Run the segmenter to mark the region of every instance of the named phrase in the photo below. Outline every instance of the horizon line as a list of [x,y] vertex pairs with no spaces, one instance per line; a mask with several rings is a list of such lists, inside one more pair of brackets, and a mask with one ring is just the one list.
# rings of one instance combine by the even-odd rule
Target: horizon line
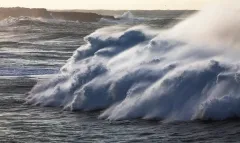
[[0,8],[24,8],[35,9],[39,9],[54,10],[61,10],[65,11],[72,10],[79,10],[94,11],[102,11],[100,10],[105,11],[200,11],[197,9],[75,9],[77,8],[71,9],[50,9],[42,7],[23,7],[19,6],[9,7],[1,7],[0,5]]

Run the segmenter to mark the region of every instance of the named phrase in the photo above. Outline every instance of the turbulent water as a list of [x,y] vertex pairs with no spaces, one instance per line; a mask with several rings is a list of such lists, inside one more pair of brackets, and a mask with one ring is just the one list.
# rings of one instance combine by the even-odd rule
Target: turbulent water
[[159,17],[153,18],[133,16],[129,11],[120,16],[116,16],[117,20],[102,19],[98,22],[93,23],[40,19],[35,19],[27,17],[9,18],[0,22],[0,53],[1,57],[0,68],[0,103],[0,137],[2,141],[9,142],[231,142],[235,142],[239,140],[240,125],[238,120],[240,116],[239,87],[239,32],[240,28],[238,24],[240,20],[235,9],[224,11],[220,8],[206,9],[186,19]]

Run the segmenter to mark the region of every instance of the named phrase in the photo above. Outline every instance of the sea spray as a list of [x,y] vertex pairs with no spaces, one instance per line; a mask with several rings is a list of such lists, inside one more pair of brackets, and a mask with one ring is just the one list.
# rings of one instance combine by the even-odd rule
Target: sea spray
[[128,12],[124,12],[122,15],[118,16],[115,16],[115,19],[112,19],[102,18],[98,21],[101,23],[114,24],[140,24],[146,21],[156,20],[159,18],[156,18],[152,19],[154,18],[138,17],[134,16],[130,11],[126,11]]
[[220,5],[213,8],[207,8],[170,29],[164,30],[158,30],[143,26],[138,26],[130,28],[122,26],[118,26],[106,27],[96,31],[85,38],[86,44],[77,49],[67,63],[55,77],[37,85],[30,91],[27,99],[27,103],[44,106],[52,106],[63,107],[64,109],[88,111],[106,109],[101,113],[100,118],[112,120],[118,120],[138,118],[149,119],[156,119],[168,121],[174,121],[178,120],[185,121],[199,119],[208,119],[221,120],[234,117],[240,117],[239,70],[239,28],[238,8],[229,9]]

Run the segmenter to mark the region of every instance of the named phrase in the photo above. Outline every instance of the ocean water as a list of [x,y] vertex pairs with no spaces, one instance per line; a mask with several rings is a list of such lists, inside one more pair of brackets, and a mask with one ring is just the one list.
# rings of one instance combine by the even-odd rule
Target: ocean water
[[[239,142],[240,125],[239,79],[238,32],[240,19],[236,17],[235,9],[225,12],[216,7],[214,11],[207,9],[189,18],[172,18],[134,15],[128,11],[116,20],[102,19],[98,22],[89,23],[73,21],[38,19],[29,17],[9,18],[0,22],[0,111],[0,142],[7,142],[138,142]],[[221,13],[221,17],[216,17],[216,13]],[[223,21],[228,21],[226,25]]]

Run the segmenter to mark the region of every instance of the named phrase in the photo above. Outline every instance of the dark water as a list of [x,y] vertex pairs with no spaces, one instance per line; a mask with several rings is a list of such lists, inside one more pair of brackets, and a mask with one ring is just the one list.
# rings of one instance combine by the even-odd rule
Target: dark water
[[162,123],[159,121],[145,121],[141,120],[123,121],[113,121],[99,120],[97,119],[98,113],[86,113],[62,111],[60,109],[37,107],[26,105],[24,105],[24,93],[30,90],[36,79],[26,78],[1,78],[0,109],[0,138],[1,142],[81,142],[174,142],[218,142],[238,142],[240,138],[239,134],[240,132],[240,124],[238,120],[215,122],[202,122],[204,121],[169,123]]
[[99,113],[95,112],[88,113],[61,111],[61,109],[37,107],[26,105],[24,105],[24,93],[30,90],[35,81],[35,79],[25,77],[23,78],[1,78],[0,109],[0,138],[1,142],[23,142],[21,143],[30,142],[174,142],[210,142],[208,143],[217,142],[238,142],[240,138],[240,122],[236,120],[216,122],[205,122],[201,121],[170,123],[162,123],[159,121],[145,121],[141,120],[123,121],[114,121],[98,120],[97,117]]
[[[98,120],[99,111],[87,113],[63,111],[57,108],[37,107],[25,104],[26,93],[35,85],[37,81],[51,77],[51,74],[57,73],[60,68],[72,54],[74,50],[84,43],[83,37],[101,27],[109,25],[105,23],[84,23],[60,21],[51,21],[35,19],[21,18],[23,19],[9,19],[2,22],[0,28],[0,87],[0,141],[3,142],[98,142],[189,142],[238,142],[240,139],[240,122],[237,120],[230,120],[214,122],[205,122],[201,121],[187,122],[163,123],[160,121],[147,121],[141,120],[119,121]],[[164,27],[165,22],[161,21],[152,21],[151,24],[157,27]]]

